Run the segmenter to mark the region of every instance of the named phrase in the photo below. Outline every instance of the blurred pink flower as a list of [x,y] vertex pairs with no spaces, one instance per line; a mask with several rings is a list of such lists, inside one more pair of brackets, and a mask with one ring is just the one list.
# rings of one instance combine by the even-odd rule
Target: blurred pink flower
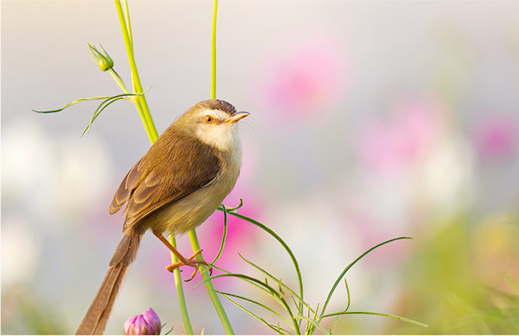
[[479,120],[479,122],[476,126],[473,134],[474,140],[474,145],[477,152],[484,159],[502,158],[511,154],[517,146],[517,133],[519,130],[517,119],[511,117],[506,115],[493,115]]
[[274,50],[270,56],[266,56],[266,62],[260,75],[263,80],[259,91],[261,95],[260,99],[266,106],[266,110],[275,114],[276,122],[283,121],[292,123],[305,122],[311,119],[322,119],[334,111],[343,94],[345,85],[345,70],[346,56],[331,33],[321,33],[309,36],[305,35],[305,39],[294,42],[280,49]]
[[[256,241],[255,236],[259,233],[259,229],[249,222],[228,214],[227,219],[227,234],[225,246],[223,253],[217,263],[218,266],[231,271],[237,271],[241,265],[245,265],[237,253],[250,257]],[[202,228],[196,232],[198,232],[200,243],[204,250],[204,257],[212,260],[217,254],[220,248],[223,231],[224,216],[222,211],[215,211],[209,218]],[[254,197],[242,189],[238,185],[224,201],[225,206],[232,208],[238,206],[240,202],[240,198],[243,198],[244,205],[237,212],[243,215],[252,218],[261,222],[262,207]]]
[[379,119],[369,120],[365,125],[360,127],[356,143],[358,153],[368,166],[377,169],[388,171],[405,167],[414,162],[438,139],[445,125],[443,110],[434,104],[416,99],[407,101],[399,105],[390,119],[383,121]]

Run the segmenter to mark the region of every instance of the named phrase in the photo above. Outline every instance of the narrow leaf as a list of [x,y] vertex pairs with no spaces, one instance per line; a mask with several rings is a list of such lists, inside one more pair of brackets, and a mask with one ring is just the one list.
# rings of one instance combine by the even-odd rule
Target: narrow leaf
[[263,318],[255,314],[254,313],[226,295],[222,294],[225,297],[231,302],[243,310],[247,313],[263,323],[273,330],[281,334],[283,334],[279,331],[282,330],[284,331],[288,334],[292,334],[287,330],[278,326],[273,325],[268,322]]
[[88,131],[90,130],[91,126],[93,123],[104,109],[113,103],[124,98],[120,97],[116,98],[110,98],[102,102],[94,112],[94,113],[89,123],[81,135],[81,137]]
[[400,320],[409,323],[419,326],[429,328],[430,326],[426,324],[407,318],[395,315],[382,313],[372,312],[362,312],[358,311],[356,312],[342,312],[329,314],[322,316],[324,317],[328,317],[342,315],[353,314],[374,315],[388,317]]
[[92,96],[94,97],[90,97],[77,99],[67,104],[61,108],[60,109],[52,110],[48,110],[44,111],[40,110],[36,110],[32,109],[33,112],[40,113],[54,113],[62,111],[68,107],[73,105],[84,101],[95,100],[107,99],[113,97],[111,96]]
[[212,264],[216,263],[216,262],[220,257],[222,255],[226,240],[227,234],[227,228],[228,220],[227,211],[228,211],[225,206],[226,205],[221,204],[222,209],[224,217],[224,224],[222,237],[221,244],[219,251],[214,259],[211,263]]
[[299,285],[299,290],[301,299],[303,302],[303,286],[302,277],[298,262],[293,253],[289,247],[282,238],[278,236],[275,232],[261,223],[253,219],[234,212],[229,213],[234,216],[245,220],[259,227],[268,233],[276,239],[285,249],[289,255],[294,265],[297,274]]
[[226,205],[221,204],[217,209],[221,211],[223,211],[223,207],[225,207],[227,211],[227,212],[231,212],[236,211],[243,206],[243,199],[240,198],[240,202],[239,205],[233,208],[229,207],[224,206]]
[[241,299],[245,301],[249,302],[261,307],[270,312],[274,314],[280,318],[286,323],[289,325],[291,324],[280,314],[276,311],[269,307],[259,302],[252,299],[248,298],[235,294],[219,291],[217,291],[221,294],[225,296],[229,296]]
[[374,246],[366,251],[362,254],[345,268],[341,273],[335,282],[331,289],[325,302],[323,306],[323,309],[321,313],[321,317],[323,317],[326,309],[330,301],[332,296],[341,280],[353,265],[354,265],[369,253],[377,248],[389,243],[397,240],[408,239],[413,239],[410,237],[398,237],[383,242]]
[[[293,298],[297,298],[299,302],[300,303],[295,306],[303,305],[307,307],[310,311],[314,312],[310,306],[305,302],[303,301],[302,297],[301,297],[285,284],[279,279],[275,277],[267,271],[254,263],[245,258],[240,254],[238,255],[246,262],[250,265],[264,274],[277,283],[278,283],[280,289],[280,293],[283,294],[282,288],[284,288],[288,291],[289,291]],[[302,313],[302,310],[298,309],[299,313]]]
[[314,320],[304,316],[296,316],[295,319],[305,320],[309,322],[314,326],[318,328],[323,334],[328,335],[330,334]]

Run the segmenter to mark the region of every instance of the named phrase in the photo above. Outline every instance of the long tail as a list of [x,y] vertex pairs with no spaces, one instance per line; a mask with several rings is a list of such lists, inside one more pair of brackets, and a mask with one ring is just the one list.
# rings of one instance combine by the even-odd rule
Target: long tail
[[76,334],[81,335],[86,335],[103,334],[105,328],[108,320],[115,300],[121,285],[124,275],[136,256],[142,235],[135,232],[130,232],[124,235],[115,252],[106,275],[91,305],[79,327]]

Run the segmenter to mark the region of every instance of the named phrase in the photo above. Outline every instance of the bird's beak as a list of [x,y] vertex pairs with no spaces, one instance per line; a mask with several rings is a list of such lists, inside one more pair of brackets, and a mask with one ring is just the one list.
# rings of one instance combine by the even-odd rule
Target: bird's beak
[[250,113],[242,111],[236,113],[231,117],[226,120],[227,123],[233,123],[238,121],[250,115]]

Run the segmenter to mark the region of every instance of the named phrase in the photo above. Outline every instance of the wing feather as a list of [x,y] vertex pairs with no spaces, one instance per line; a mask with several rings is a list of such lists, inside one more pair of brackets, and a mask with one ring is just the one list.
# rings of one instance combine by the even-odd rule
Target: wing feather
[[127,201],[130,196],[134,186],[138,183],[138,168],[142,159],[142,157],[129,171],[126,175],[122,181],[113,198],[111,205],[109,209],[109,214],[112,215],[118,212],[124,205]]
[[187,196],[197,190],[209,184],[216,179],[221,168],[221,161],[215,149],[199,141],[195,141],[187,135],[170,126],[157,140],[148,151],[132,168],[123,180],[113,199],[110,209],[110,214],[118,212],[126,202],[126,219],[123,230],[135,225],[142,219],[154,211],[166,205],[177,201]]

